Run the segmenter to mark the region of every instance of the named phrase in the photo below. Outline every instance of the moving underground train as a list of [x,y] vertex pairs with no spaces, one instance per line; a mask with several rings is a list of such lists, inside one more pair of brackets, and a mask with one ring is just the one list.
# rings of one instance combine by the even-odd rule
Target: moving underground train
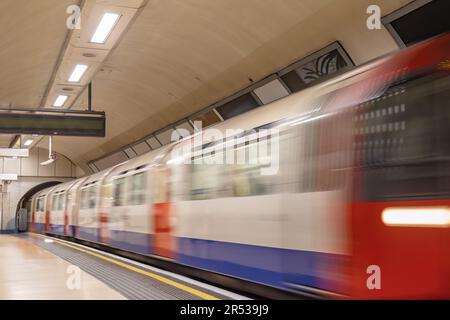
[[309,293],[340,298],[372,299],[425,298],[449,299],[450,292],[450,34],[445,34],[404,50],[387,55],[339,76],[186,137],[181,135],[171,144],[92,175],[42,190],[33,196],[29,224],[30,231],[81,240],[144,256],[158,257],[176,264],[288,292]]

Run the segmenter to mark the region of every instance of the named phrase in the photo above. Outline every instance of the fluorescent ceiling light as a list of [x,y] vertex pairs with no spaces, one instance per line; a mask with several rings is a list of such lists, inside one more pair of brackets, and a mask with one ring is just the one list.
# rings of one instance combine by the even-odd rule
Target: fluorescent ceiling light
[[383,211],[382,216],[382,220],[384,224],[390,226],[435,227],[445,227],[450,226],[450,212],[448,208],[444,207],[412,207],[410,208],[388,208]]
[[59,95],[55,101],[53,105],[55,107],[62,107],[64,105],[68,98],[68,96],[64,95]]
[[119,14],[111,13],[105,13],[96,30],[91,40],[92,43],[95,43],[104,44],[111,33],[116,24],[120,17],[120,15]]
[[30,146],[33,142],[33,140],[31,139],[29,139],[25,141],[24,144],[26,146]]
[[81,79],[88,68],[88,66],[86,65],[81,64],[77,64],[70,77],[68,81],[71,82],[80,82]]

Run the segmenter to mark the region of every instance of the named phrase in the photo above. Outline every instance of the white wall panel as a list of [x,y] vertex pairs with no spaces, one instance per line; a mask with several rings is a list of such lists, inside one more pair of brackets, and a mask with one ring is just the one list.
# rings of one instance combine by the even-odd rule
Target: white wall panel
[[22,158],[21,161],[21,176],[37,176],[38,174],[38,149],[36,148],[32,148],[29,152],[29,157],[27,158]]
[[[192,126],[191,126],[189,122],[186,122],[181,124],[176,127],[177,129],[182,129],[186,130],[191,134],[193,134],[194,130]],[[181,130],[179,132],[180,134],[184,132]]]
[[120,151],[107,157],[99,160],[95,162],[96,167],[100,170],[102,170],[110,167],[125,161],[129,159],[128,158],[124,152]]
[[267,104],[286,96],[290,94],[287,90],[278,79],[276,79],[254,90],[255,95],[256,94],[263,104]]
[[151,150],[149,146],[146,142],[141,142],[141,143],[134,145],[133,148],[138,155],[141,155],[145,153],[150,151]]
[[6,158],[4,158],[4,164],[3,169],[4,167],[4,172],[2,173],[13,173],[20,174],[20,159]]
[[55,175],[59,177],[69,176],[73,176],[72,172],[71,171],[71,167],[72,163],[65,157],[61,155],[62,156],[58,156],[56,162],[55,161],[56,170]]
[[172,142],[172,134],[174,133],[174,129],[171,128],[161,133],[156,136],[160,142],[164,145],[166,145]]
[[156,138],[152,137],[147,140],[147,141],[151,147],[152,149],[156,149],[160,147],[161,147],[161,145]]
[[133,149],[129,148],[125,149],[124,151],[129,158],[133,158],[137,155],[135,151]]

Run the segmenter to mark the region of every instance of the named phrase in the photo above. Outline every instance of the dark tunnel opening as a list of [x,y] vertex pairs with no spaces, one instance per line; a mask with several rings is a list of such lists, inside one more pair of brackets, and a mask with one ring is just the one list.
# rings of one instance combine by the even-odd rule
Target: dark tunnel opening
[[31,211],[31,200],[34,195],[40,191],[44,189],[62,183],[58,181],[50,181],[38,185],[32,188],[27,192],[23,196],[18,203],[16,210],[16,219],[15,217],[16,225],[16,231],[23,232],[27,231],[28,219],[28,215]]

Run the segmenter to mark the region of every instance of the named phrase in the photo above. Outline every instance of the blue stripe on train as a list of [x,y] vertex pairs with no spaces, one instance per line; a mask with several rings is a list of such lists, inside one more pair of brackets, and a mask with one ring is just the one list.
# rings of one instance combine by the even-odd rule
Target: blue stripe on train
[[329,290],[337,289],[337,284],[325,278],[328,273],[324,272],[324,266],[333,266],[333,263],[339,264],[343,262],[344,257],[340,255],[317,252],[285,249],[208,240],[185,238],[178,238],[179,250],[179,262],[195,267],[233,276],[273,286],[283,287],[286,282]]
[[[148,255],[152,253],[152,235],[149,234],[132,232],[127,231],[109,230],[109,241],[108,245],[115,248],[130,251],[137,253],[144,254]],[[77,231],[71,231],[75,233],[75,237],[84,240],[94,242],[99,242],[99,229],[97,228],[75,227]]]
[[148,255],[152,253],[152,235],[150,234],[141,233],[125,231],[114,230],[110,230],[110,246],[113,247],[138,253]]
[[64,228],[66,227],[63,225],[51,224],[50,227],[50,232],[54,234],[63,235],[65,235]]
[[35,228],[36,232],[40,233],[44,233],[45,231],[45,223],[36,223],[35,221],[34,226],[34,230]]
[[98,243],[99,241],[99,229],[97,228],[93,228],[76,226],[76,238],[80,238],[79,239]]

